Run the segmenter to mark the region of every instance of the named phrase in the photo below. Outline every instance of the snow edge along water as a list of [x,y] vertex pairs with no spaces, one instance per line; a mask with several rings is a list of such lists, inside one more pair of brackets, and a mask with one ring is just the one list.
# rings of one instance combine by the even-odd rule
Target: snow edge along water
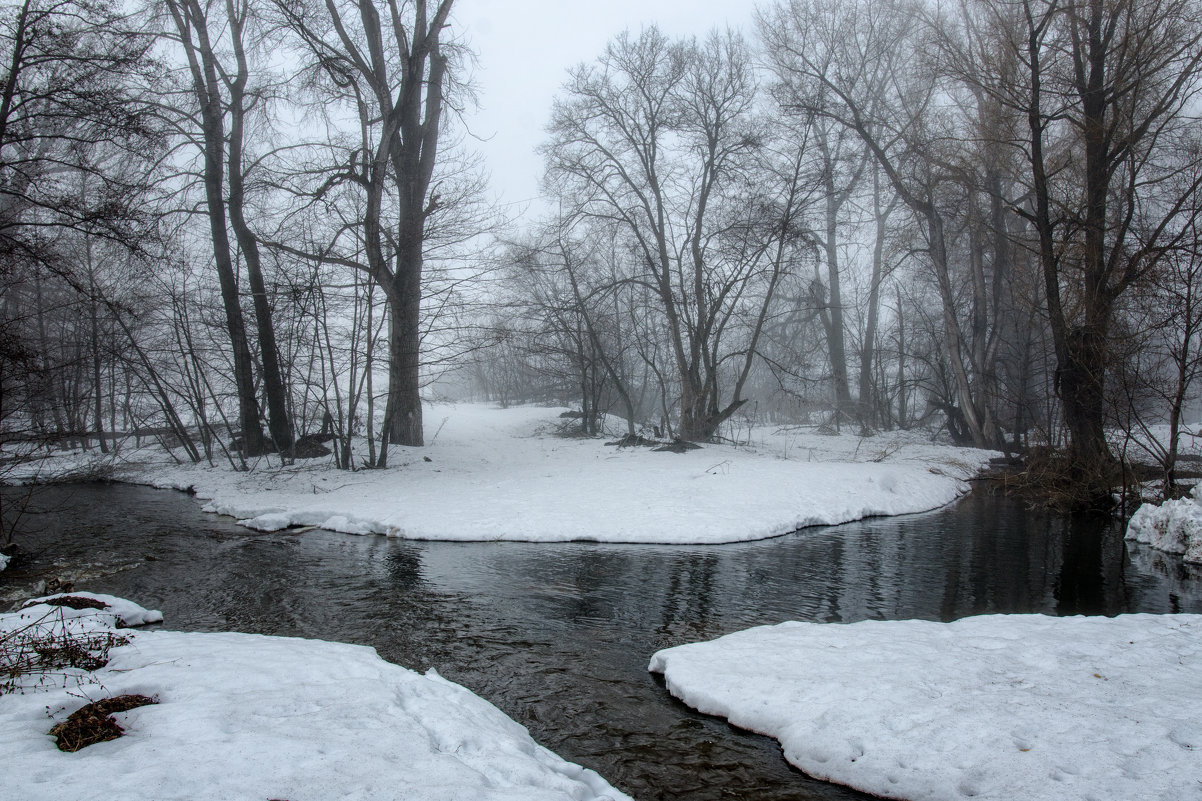
[[560,408],[531,407],[493,408],[479,403],[431,407],[430,419],[443,415],[438,437],[423,449],[394,448],[393,468],[345,473],[312,463],[237,473],[225,467],[168,464],[157,454],[140,454],[116,472],[120,480],[194,492],[206,511],[231,516],[247,527],[265,531],[312,526],[350,534],[381,534],[415,540],[715,544],[773,538],[810,526],[839,524],[870,517],[926,512],[949,504],[968,491],[968,483],[997,453],[930,443],[919,433],[896,432],[869,437],[822,434],[811,428],[765,427],[749,432],[750,448],[716,444],[682,454],[606,446],[602,440],[556,437]]
[[[108,663],[94,671],[66,668],[61,682],[41,683],[31,674],[24,690],[0,695],[0,750],[5,754],[6,788],[24,801],[59,801],[64,798],[120,798],[142,801],[169,796],[203,801],[233,798],[393,798],[399,791],[410,801],[440,801],[450,797],[513,801],[632,801],[595,772],[565,760],[533,741],[527,730],[484,699],[430,671],[425,676],[381,659],[372,647],[315,640],[236,633],[192,633],[117,629],[118,620],[141,624],[161,621],[162,614],[122,599],[90,593],[69,594],[106,603],[105,610],[47,605],[58,595],[43,598],[17,612],[0,614],[0,634],[30,632],[45,636],[112,634],[121,637],[107,652]],[[153,696],[158,703],[119,714],[123,736],[70,753],[59,752],[47,730],[87,701],[125,694]]]
[[664,649],[652,656],[647,669],[662,674],[670,694],[699,711],[724,718],[735,726],[779,740],[785,759],[808,775],[886,798],[958,801],[966,797],[999,801],[1124,801],[1135,798],[1175,801],[1194,796],[1202,766],[1202,616],[1133,614],[1114,618],[1029,615],[984,615],[947,623],[913,620],[832,624],[790,622],[744,630],[714,640]]

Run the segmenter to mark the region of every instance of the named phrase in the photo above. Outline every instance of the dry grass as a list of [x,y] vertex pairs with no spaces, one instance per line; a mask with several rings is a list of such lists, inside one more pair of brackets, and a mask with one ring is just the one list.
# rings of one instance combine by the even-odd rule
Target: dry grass
[[108,604],[99,600],[82,596],[63,595],[57,597],[35,601],[26,602],[22,608],[40,604],[68,607],[75,610],[90,609],[102,610],[108,608]]
[[57,747],[63,752],[74,752],[93,744],[115,739],[123,734],[123,729],[112,716],[139,707],[158,703],[157,698],[140,695],[121,695],[89,703],[70,715],[66,721],[56,725],[48,733],[56,738]]
[[1117,463],[1090,467],[1076,463],[1058,451],[1032,450],[1020,469],[1001,474],[995,479],[1004,491],[1026,499],[1034,505],[1064,512],[1109,512],[1116,506],[1112,490],[1124,484],[1121,466]]

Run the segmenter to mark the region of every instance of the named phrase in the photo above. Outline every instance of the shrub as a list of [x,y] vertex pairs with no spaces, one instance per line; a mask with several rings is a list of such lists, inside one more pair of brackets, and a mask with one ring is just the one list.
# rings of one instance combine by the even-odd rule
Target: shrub
[[89,683],[94,680],[87,674],[108,664],[110,649],[128,643],[127,639],[111,631],[88,629],[68,619],[61,605],[30,621],[0,632],[0,695],[47,687]]

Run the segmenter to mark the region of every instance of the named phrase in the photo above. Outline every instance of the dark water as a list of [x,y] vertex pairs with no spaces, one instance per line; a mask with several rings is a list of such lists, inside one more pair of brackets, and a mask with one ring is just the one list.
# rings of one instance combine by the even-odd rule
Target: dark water
[[384,658],[421,671],[430,667],[479,693],[530,729],[537,740],[570,760],[590,766],[637,799],[860,799],[864,796],[806,778],[784,763],[776,743],[695,713],[672,699],[645,666],[655,650],[783,620],[836,621],[899,618],[952,619],[978,613],[1116,614],[1122,612],[1202,612],[1202,582],[1175,561],[1147,549],[1125,550],[1121,526],[1090,518],[1063,518],[1026,510],[1011,501],[980,494],[942,512],[810,530],[759,543],[704,547],[420,543],[321,532],[258,534],[200,512],[197,503],[183,494],[139,488],[90,485],[46,491],[36,502],[52,511],[25,519],[22,543],[33,557],[0,574],[0,598],[15,599],[40,577],[76,577],[77,588],[116,594],[164,611],[170,629],[228,630],[321,638],[374,645]]

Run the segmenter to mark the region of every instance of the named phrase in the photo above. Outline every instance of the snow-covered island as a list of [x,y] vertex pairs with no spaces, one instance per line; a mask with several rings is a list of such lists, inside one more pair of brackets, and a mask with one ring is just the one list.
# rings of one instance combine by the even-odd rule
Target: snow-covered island
[[1166,501],[1160,504],[1146,503],[1139,507],[1128,522],[1126,538],[1132,541],[1143,543],[1168,553],[1181,555],[1183,561],[1202,565],[1202,499],[1198,496],[1200,485],[1196,485],[1188,497]]
[[[129,641],[110,649],[107,664],[91,673],[68,667],[39,688],[39,675],[25,674],[25,690],[0,694],[0,746],[4,767],[4,797],[26,801],[77,799],[273,799],[404,798],[410,801],[477,799],[484,801],[631,801],[594,772],[568,762],[534,742],[525,729],[475,694],[430,672],[422,675],[384,661],[369,647],[310,640],[231,633],[188,633],[116,629],[118,618],[129,624],[159,621],[162,615],[109,596],[71,593],[110,604],[105,610],[36,604],[0,617],[0,639],[38,623],[42,635],[108,633]],[[68,754],[58,750],[49,729],[88,702],[126,694],[145,695],[158,702],[115,715],[124,735]],[[11,638],[1,653],[14,654]]]
[[[251,472],[233,472],[228,464],[176,465],[155,446],[124,453],[110,468],[118,480],[191,490],[206,501],[205,510],[232,516],[253,529],[275,530],[293,526],[316,526],[340,532],[435,540],[599,541],[637,543],[719,543],[769,538],[811,525],[838,524],[867,517],[927,511],[954,501],[995,452],[934,444],[921,432],[895,432],[864,438],[851,434],[823,435],[811,427],[764,427],[745,431],[747,446],[715,445],[680,453],[607,445],[603,439],[565,437],[557,433],[574,422],[560,417],[563,408],[521,407],[502,409],[486,404],[432,405],[426,411],[426,448],[393,448],[388,470],[336,471],[327,459],[303,460],[285,467],[273,458],[263,459]],[[79,469],[82,455],[60,455],[37,468],[42,476]]]
[[1113,618],[1000,615],[973,617],[946,624],[914,620],[844,624],[786,623],[742,631],[708,642],[680,646],[655,653],[649,668],[663,674],[669,690],[690,706],[781,741],[786,760],[808,774],[887,798],[932,801],[960,801],[964,798],[1035,801],[1181,801],[1202,796],[1202,615],[1134,615]]

